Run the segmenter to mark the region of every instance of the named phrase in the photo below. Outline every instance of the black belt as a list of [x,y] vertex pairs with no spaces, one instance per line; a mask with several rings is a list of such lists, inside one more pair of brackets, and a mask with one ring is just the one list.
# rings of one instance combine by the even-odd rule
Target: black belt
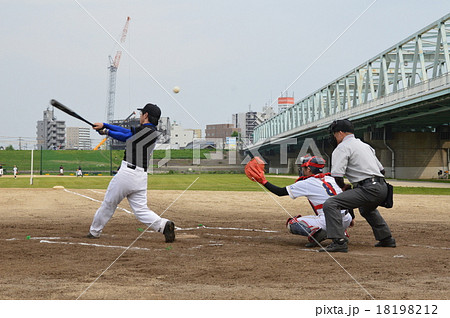
[[[137,169],[136,168],[136,165],[128,163],[127,164],[127,168],[129,168],[133,170]],[[147,169],[144,168],[144,171],[147,172]]]
[[374,176],[375,177],[368,178],[361,181],[357,182],[357,185],[361,186],[365,186],[363,185],[374,182],[380,182],[380,183],[385,181],[386,180],[382,177]]

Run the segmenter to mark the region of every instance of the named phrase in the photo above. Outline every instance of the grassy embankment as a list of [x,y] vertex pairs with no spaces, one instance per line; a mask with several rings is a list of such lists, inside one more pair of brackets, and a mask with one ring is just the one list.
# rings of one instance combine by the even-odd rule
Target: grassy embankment
[[[110,167],[110,161],[112,161],[112,171],[116,170],[124,156],[124,150],[114,150],[110,152],[109,150],[62,150],[58,151],[50,150],[37,150],[33,152],[33,168],[34,174],[39,174],[42,168],[43,174],[58,174],[60,165],[64,166],[64,170],[66,174],[74,173],[80,165],[85,173],[96,174],[99,173],[109,175]],[[12,174],[12,169],[15,164],[20,171],[25,171],[29,172],[31,169],[31,150],[13,150],[11,151],[0,151],[0,164],[4,166],[5,174]],[[172,150],[170,154],[172,159],[193,159],[193,149],[185,149],[183,150]],[[153,154],[153,158],[158,160],[164,158],[167,153],[163,150],[156,150]],[[211,150],[200,150],[200,159],[206,159],[205,154]]]
[[[155,175],[149,175],[148,182],[148,190],[184,190],[192,184],[189,190],[226,191],[264,191],[265,189],[258,184],[249,180],[244,174],[159,174]],[[52,188],[53,186],[60,185],[70,189],[106,189],[111,177],[90,176],[81,178],[65,176],[50,176],[42,177],[38,176],[33,179],[33,185],[30,185],[30,178],[23,176],[15,179],[10,176],[0,178],[0,188]],[[394,194],[437,195],[450,195],[450,188],[401,187],[394,187]],[[280,187],[287,186],[295,181],[291,178],[269,177],[266,178],[272,183]]]
[[[0,162],[6,171],[6,175],[0,179],[0,188],[51,188],[57,184],[72,189],[105,189],[112,177],[108,177],[111,158],[114,171],[119,165],[123,157],[123,150],[103,150],[96,151],[74,150],[52,151],[53,150],[34,151],[34,174],[33,185],[30,185],[30,178],[24,177],[20,172],[30,171],[31,155],[31,150],[0,151]],[[184,190],[192,183],[190,190],[233,191],[264,191],[260,185],[252,182],[243,174],[203,174],[199,175],[193,174],[164,174],[149,176],[149,190]],[[446,195],[450,195],[450,189],[444,188],[404,187],[395,187],[393,191],[397,194]],[[193,150],[171,150],[171,159],[193,159]],[[268,174],[267,179],[274,184],[281,187],[294,183],[293,178],[273,178]],[[94,176],[79,178],[68,176],[74,173],[78,166],[82,167],[84,172],[105,175],[104,177]],[[64,166],[65,176],[54,176],[38,177],[42,165],[43,174],[58,174],[60,165]],[[165,150],[158,150],[153,153],[153,159],[163,159],[166,155]],[[13,164],[19,168],[19,178],[15,179],[11,178]],[[211,150],[201,150],[201,159],[206,159],[205,154]],[[442,182],[450,182],[450,180],[438,180]]]

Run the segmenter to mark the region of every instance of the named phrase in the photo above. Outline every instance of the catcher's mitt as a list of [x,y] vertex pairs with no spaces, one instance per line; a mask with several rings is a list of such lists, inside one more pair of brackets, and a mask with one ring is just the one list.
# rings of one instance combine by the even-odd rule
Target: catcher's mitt
[[245,173],[250,180],[255,181],[264,185],[264,184],[268,183],[264,175],[264,169],[265,165],[264,161],[260,158],[259,157],[255,157],[249,161],[245,167]]

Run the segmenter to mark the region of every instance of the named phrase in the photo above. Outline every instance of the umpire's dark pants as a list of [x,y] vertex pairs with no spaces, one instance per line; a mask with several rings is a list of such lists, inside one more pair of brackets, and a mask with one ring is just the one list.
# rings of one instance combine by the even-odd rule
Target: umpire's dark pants
[[328,238],[334,239],[341,238],[345,238],[344,230],[342,223],[342,217],[341,210],[359,208],[359,212],[371,226],[376,240],[381,240],[391,236],[391,232],[387,224],[377,209],[378,205],[383,202],[387,195],[387,186],[384,180],[380,182],[373,182],[367,183],[362,186],[358,185],[354,189],[345,191],[335,196],[330,197],[323,205],[323,209],[326,221],[326,229]]

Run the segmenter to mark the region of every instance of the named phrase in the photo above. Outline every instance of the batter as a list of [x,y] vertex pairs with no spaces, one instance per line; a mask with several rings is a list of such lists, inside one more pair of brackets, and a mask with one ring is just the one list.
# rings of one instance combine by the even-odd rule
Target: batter
[[129,129],[104,123],[95,123],[93,128],[101,134],[106,135],[121,141],[126,142],[126,148],[123,160],[119,170],[110,183],[108,187],[103,201],[100,207],[95,214],[87,238],[99,238],[103,229],[114,213],[119,203],[126,197],[137,219],[155,231],[164,233],[166,243],[175,241],[175,226],[173,222],[159,216],[147,207],[147,167],[149,159],[155,147],[158,134],[156,127],[161,115],[161,110],[157,105],[151,104],[147,104],[144,108],[140,109],[141,113],[140,118],[140,126]]

